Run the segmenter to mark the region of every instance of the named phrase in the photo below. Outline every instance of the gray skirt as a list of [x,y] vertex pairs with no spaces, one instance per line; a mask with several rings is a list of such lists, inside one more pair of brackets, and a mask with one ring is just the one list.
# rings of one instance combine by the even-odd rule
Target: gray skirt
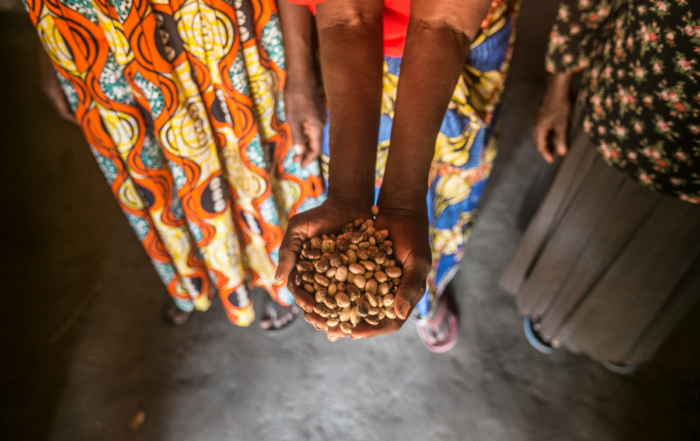
[[578,124],[569,153],[564,159],[551,185],[527,227],[517,250],[501,279],[501,286],[516,296],[519,312],[523,315],[537,315],[540,319],[543,335],[574,352],[587,354],[594,359],[630,364],[650,359],[673,328],[700,296],[700,207],[650,190],[633,181],[604,162],[587,134]]

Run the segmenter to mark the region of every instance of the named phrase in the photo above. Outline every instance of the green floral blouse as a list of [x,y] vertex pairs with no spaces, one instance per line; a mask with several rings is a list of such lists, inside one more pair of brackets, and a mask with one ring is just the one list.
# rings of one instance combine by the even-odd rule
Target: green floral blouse
[[554,73],[583,71],[582,85],[579,97],[587,102],[583,127],[590,135],[606,162],[618,168],[640,183],[654,190],[674,195],[687,202],[700,203],[700,74],[698,70],[700,51],[700,0],[619,0],[615,1],[563,0],[550,36],[546,65],[548,71]]

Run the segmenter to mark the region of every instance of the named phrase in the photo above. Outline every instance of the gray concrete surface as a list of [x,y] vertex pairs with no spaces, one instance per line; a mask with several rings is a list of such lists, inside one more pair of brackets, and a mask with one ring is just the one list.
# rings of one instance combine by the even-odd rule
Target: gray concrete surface
[[[518,242],[513,227],[518,206],[540,161],[530,141],[530,116],[543,87],[542,56],[556,1],[524,1],[516,51],[503,105],[501,149],[463,265],[452,286],[461,310],[460,342],[450,354],[434,355],[424,349],[411,325],[396,335],[365,341],[343,341],[332,344],[302,320],[284,337],[269,338],[255,326],[245,330],[229,325],[219,303],[178,329],[164,325],[160,316],[166,293],[108,189],[77,128],[57,118],[38,87],[37,38],[24,14],[0,12],[0,189],[2,278],[0,392],[2,399],[1,440],[104,441],[146,440],[187,441],[250,440],[457,440],[492,441],[625,440],[699,440],[700,308],[696,307],[671,336],[656,358],[633,376],[616,376],[585,357],[560,351],[547,357],[527,346],[513,300],[497,287],[497,279]],[[133,430],[129,422],[140,411],[146,418]]]

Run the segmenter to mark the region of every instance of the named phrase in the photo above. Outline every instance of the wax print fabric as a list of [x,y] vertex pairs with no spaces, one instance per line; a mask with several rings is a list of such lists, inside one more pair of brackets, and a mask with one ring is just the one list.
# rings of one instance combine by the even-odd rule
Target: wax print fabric
[[302,168],[292,161],[291,135],[284,117],[281,94],[285,78],[283,48],[276,6],[273,0],[26,0],[25,5],[56,70],[66,95],[88,143],[117,200],[173,299],[182,310],[207,310],[214,295],[219,294],[231,323],[246,327],[255,317],[248,291],[252,286],[263,287],[279,304],[289,305],[293,300],[284,283],[274,283],[278,249],[289,216],[320,204],[325,198],[317,164]]

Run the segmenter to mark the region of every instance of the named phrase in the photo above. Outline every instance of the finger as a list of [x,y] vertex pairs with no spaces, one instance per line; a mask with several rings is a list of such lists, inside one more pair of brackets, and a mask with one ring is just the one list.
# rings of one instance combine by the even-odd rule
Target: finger
[[565,121],[563,123],[556,125],[554,129],[554,142],[557,154],[561,156],[565,156],[568,150],[567,139],[567,133],[568,125]]
[[326,330],[327,328],[326,319],[314,313],[304,313],[304,319],[318,330]]
[[301,286],[297,286],[294,282],[296,275],[296,270],[295,268],[290,277],[287,286],[289,290],[292,294],[296,302],[305,312],[309,313],[313,311],[315,303],[313,296]]
[[397,318],[404,320],[409,316],[411,311],[425,293],[426,289],[426,281],[429,268],[418,267],[408,263],[404,267],[403,274],[395,299],[394,305]]
[[535,143],[537,149],[543,157],[547,162],[552,163],[554,159],[552,155],[549,151],[547,147],[547,138],[549,131],[550,126],[545,124],[536,122],[533,127],[533,139]]
[[50,94],[51,101],[57,111],[62,118],[73,123],[77,125],[78,122],[73,113],[67,101],[66,101],[64,93],[59,89],[53,89]]
[[303,242],[303,239],[297,230],[298,223],[293,217],[289,223],[287,231],[280,246],[279,252],[278,267],[275,276],[275,280],[281,283],[287,278],[294,268],[298,255],[301,250]]
[[323,127],[319,121],[317,124],[313,124],[305,122],[303,124],[305,137],[308,141],[308,145],[309,147],[303,156],[301,166],[305,167],[314,160],[317,159],[321,152],[323,139]]
[[336,341],[342,338],[348,337],[351,335],[342,331],[339,326],[335,326],[333,327],[329,327],[327,331],[328,339],[332,341]]
[[375,337],[381,335],[395,333],[402,327],[406,320],[399,320],[398,318],[393,320],[386,318],[380,321],[379,325],[370,325],[367,323],[363,322],[354,327],[351,335],[353,339],[357,339]]
[[301,121],[297,118],[293,117],[289,119],[289,124],[292,134],[293,146],[295,153],[295,161],[298,157],[300,161],[303,157],[303,156],[306,151],[307,140],[304,134],[303,127]]

